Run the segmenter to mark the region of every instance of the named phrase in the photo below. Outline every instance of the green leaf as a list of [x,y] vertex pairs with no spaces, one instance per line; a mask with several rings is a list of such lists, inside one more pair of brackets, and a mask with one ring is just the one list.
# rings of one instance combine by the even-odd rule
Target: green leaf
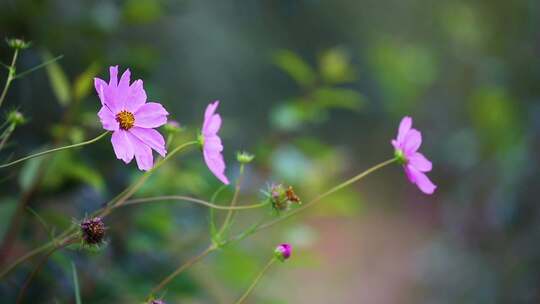
[[300,57],[296,54],[291,51],[287,50],[281,50],[276,52],[273,56],[273,63],[284,71],[295,80],[298,84],[305,86],[311,86],[315,83],[316,79],[316,74],[310,66]]
[[57,61],[51,61],[52,59],[53,59],[49,52],[44,52],[43,55],[44,61],[48,62],[49,60],[51,62],[45,67],[54,93],[59,102],[62,106],[66,106],[69,102],[71,97],[70,92],[70,84],[66,75]]
[[[37,158],[33,158],[25,162],[21,170],[18,181],[21,188],[24,191],[28,190],[32,185],[38,173],[39,168],[43,161],[47,157],[39,157]],[[46,150],[46,148],[42,149],[44,150],[35,151],[31,154],[37,153],[41,151]]]
[[328,83],[332,84],[336,84],[350,82],[356,80],[356,74],[352,67],[350,63],[350,56],[344,49],[337,47],[338,48],[333,48],[323,53],[319,59],[319,67],[322,78]]
[[72,262],[71,261],[73,279],[76,304],[82,304],[80,293],[77,271],[74,263]]
[[94,62],[89,65],[87,69],[76,78],[73,85],[73,95],[75,101],[79,101],[88,96],[92,89],[93,85],[93,78],[97,75],[101,68],[99,62]]
[[57,152],[50,161],[49,167],[45,176],[43,184],[44,188],[54,189],[59,187],[68,180],[77,180],[87,184],[99,191],[104,190],[104,181],[101,175],[93,168],[85,164],[77,159],[72,151],[66,150],[65,151]]
[[162,14],[162,9],[161,5],[159,1],[151,0],[130,0],[126,2],[124,9],[124,17],[127,22],[134,24],[144,24],[152,22],[158,19]]
[[363,95],[356,91],[348,89],[336,88],[322,88],[315,90],[311,99],[316,106],[320,108],[338,108],[352,110],[357,111],[366,103],[365,98]]

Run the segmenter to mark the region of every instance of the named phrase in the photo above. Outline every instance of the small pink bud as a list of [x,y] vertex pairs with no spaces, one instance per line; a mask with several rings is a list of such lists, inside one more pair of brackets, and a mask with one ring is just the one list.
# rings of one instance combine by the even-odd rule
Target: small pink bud
[[276,258],[283,262],[284,261],[290,257],[292,252],[292,247],[291,245],[287,243],[283,243],[276,247],[275,251],[274,252]]

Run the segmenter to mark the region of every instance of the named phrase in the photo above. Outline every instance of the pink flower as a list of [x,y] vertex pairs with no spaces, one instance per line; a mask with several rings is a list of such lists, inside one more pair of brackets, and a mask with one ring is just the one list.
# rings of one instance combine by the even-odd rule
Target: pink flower
[[222,153],[223,147],[220,137],[217,134],[221,126],[221,116],[215,113],[220,101],[215,101],[207,106],[205,113],[204,121],[202,129],[202,133],[199,140],[202,145],[204,159],[207,166],[212,173],[222,182],[227,185],[230,182],[224,173],[226,167]]
[[116,157],[122,160],[127,164],[135,157],[139,169],[146,171],[153,167],[153,160],[152,149],[162,156],[166,156],[165,142],[163,136],[154,129],[166,123],[168,113],[161,104],[153,102],[146,103],[147,97],[142,80],[136,80],[130,86],[130,69],[125,70],[118,83],[118,66],[111,66],[110,71],[110,80],[108,84],[100,78],[94,78],[95,87],[102,104],[102,107],[98,113],[103,128],[113,132],[111,140]]
[[401,122],[398,131],[397,139],[392,140],[392,144],[395,149],[395,154],[399,163],[403,165],[406,174],[410,182],[417,185],[421,191],[427,194],[432,194],[436,188],[436,187],[424,173],[432,170],[432,163],[422,154],[417,151],[422,142],[422,138],[421,133],[417,130],[412,128],[412,117],[404,117]]

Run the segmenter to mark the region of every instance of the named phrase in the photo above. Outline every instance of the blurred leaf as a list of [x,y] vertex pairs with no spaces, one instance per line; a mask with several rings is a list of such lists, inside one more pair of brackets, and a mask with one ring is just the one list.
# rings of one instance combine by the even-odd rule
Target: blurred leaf
[[521,126],[517,107],[515,102],[502,87],[486,86],[478,89],[471,98],[470,109],[471,118],[475,126],[477,132],[479,132],[483,141],[488,144],[488,150],[505,148],[509,147],[514,143],[521,138],[520,134]]
[[72,270],[73,281],[76,304],[82,304],[79,285],[77,271],[75,265],[73,262],[71,262]]
[[50,164],[43,182],[43,186],[50,189],[55,189],[59,187],[68,180],[75,180],[80,181],[89,185],[95,189],[101,191],[104,189],[104,181],[102,177],[95,169],[76,159],[72,151],[64,150],[53,155],[53,156],[50,160]]
[[[70,100],[70,85],[67,77],[58,62],[54,61],[46,65],[46,69],[49,79],[51,85],[54,93],[59,103],[63,106],[67,105]],[[44,52],[43,55],[44,61],[49,61],[53,59],[49,52]]]
[[276,52],[273,56],[273,63],[284,71],[295,80],[298,84],[305,86],[311,86],[315,83],[316,75],[312,68],[300,57],[294,53],[288,50],[281,50]]
[[370,52],[370,60],[384,96],[383,100],[387,109],[397,116],[410,111],[413,106],[417,103],[421,95],[435,79],[438,73],[438,68],[436,59],[433,53],[427,48],[414,45],[402,45],[395,41],[388,39],[384,39],[373,46]]
[[359,110],[365,103],[365,97],[356,91],[348,89],[336,88],[321,88],[316,90],[315,90],[311,98],[312,102],[319,108],[325,109],[328,108],[339,108],[351,110]]
[[0,238],[4,239],[3,238],[8,226],[17,206],[17,202],[15,199],[7,198],[6,199],[2,199],[0,202]]
[[158,19],[162,14],[162,10],[161,6],[160,1],[152,0],[128,0],[124,7],[124,17],[127,22],[134,24],[144,24],[152,22]]
[[[38,172],[39,167],[46,157],[36,157],[38,158],[33,158],[25,162],[24,163],[19,176],[19,184],[22,190],[25,191],[29,189],[33,183],[34,179],[35,179]],[[41,151],[46,150],[46,147],[42,150],[32,152],[37,153]]]
[[348,53],[342,48],[337,47],[329,50],[323,53],[319,59],[319,67],[322,78],[327,82],[331,84],[336,84],[348,82],[352,81],[356,79],[356,75],[350,63],[350,57]]
[[86,97],[91,92],[93,85],[93,78],[97,75],[101,68],[100,63],[96,61],[89,65],[87,69],[76,78],[73,85],[73,95],[75,101],[79,101]]
[[273,126],[277,128],[277,129],[289,131],[295,130],[301,126],[303,122],[303,114],[300,108],[293,103],[284,103],[273,107],[270,113],[270,120]]

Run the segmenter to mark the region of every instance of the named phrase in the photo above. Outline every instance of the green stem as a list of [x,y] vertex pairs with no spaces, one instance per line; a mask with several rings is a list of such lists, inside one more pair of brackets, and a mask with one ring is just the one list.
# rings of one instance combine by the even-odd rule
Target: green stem
[[9,69],[8,76],[2,92],[0,96],[0,108],[7,94],[7,92],[11,84],[15,77],[15,66],[18,55],[19,49],[16,48],[14,52],[10,67],[9,65]]
[[[235,205],[238,197],[244,173],[244,163],[241,163],[240,166],[239,171],[239,175],[235,186],[235,190],[231,202],[230,206],[234,208]],[[229,209],[229,210],[223,223],[218,233],[218,235],[220,235],[227,229],[232,217],[234,209]]]
[[15,129],[15,124],[13,123],[11,124],[10,124],[2,134],[0,137],[1,138],[0,143],[0,149],[1,151],[12,133]]
[[[339,184],[325,192],[319,195],[313,199],[309,202],[298,208],[289,212],[283,216],[260,226],[253,230],[252,234],[261,230],[268,228],[293,216],[309,208],[326,197],[356,182],[362,179],[372,173],[392,163],[396,162],[397,158],[392,158],[376,165],[345,181]],[[229,241],[237,240],[239,237],[238,235]],[[246,237],[245,235],[242,235],[242,239]]]
[[244,293],[235,303],[235,304],[239,304],[243,302],[250,294],[256,285],[260,280],[262,277],[268,270],[273,264],[276,260],[277,259],[273,256],[270,260],[262,270],[253,281],[249,287]]
[[163,288],[172,280],[181,273],[188,268],[200,260],[213,251],[217,249],[214,245],[210,245],[202,252],[198,255],[192,258],[178,267],[176,270],[164,279],[156,286],[154,287],[150,293],[149,298],[153,295],[155,294]]
[[186,201],[191,202],[212,208],[220,210],[230,210],[228,211],[237,210],[243,210],[259,208],[268,205],[264,202],[257,204],[237,206],[227,206],[219,205],[199,199],[191,197],[178,195],[169,195],[167,196],[161,196],[144,198],[129,200],[125,201],[121,206],[115,206],[111,209],[115,209],[119,207],[124,206],[144,203],[160,201],[177,200],[182,201]]
[[0,164],[0,168],[5,168],[13,165],[33,158],[42,156],[48,154],[60,151],[83,146],[96,142],[105,136],[110,132],[108,131],[107,131],[92,139],[79,143],[52,149],[44,151],[24,157],[8,163],[1,165]]

